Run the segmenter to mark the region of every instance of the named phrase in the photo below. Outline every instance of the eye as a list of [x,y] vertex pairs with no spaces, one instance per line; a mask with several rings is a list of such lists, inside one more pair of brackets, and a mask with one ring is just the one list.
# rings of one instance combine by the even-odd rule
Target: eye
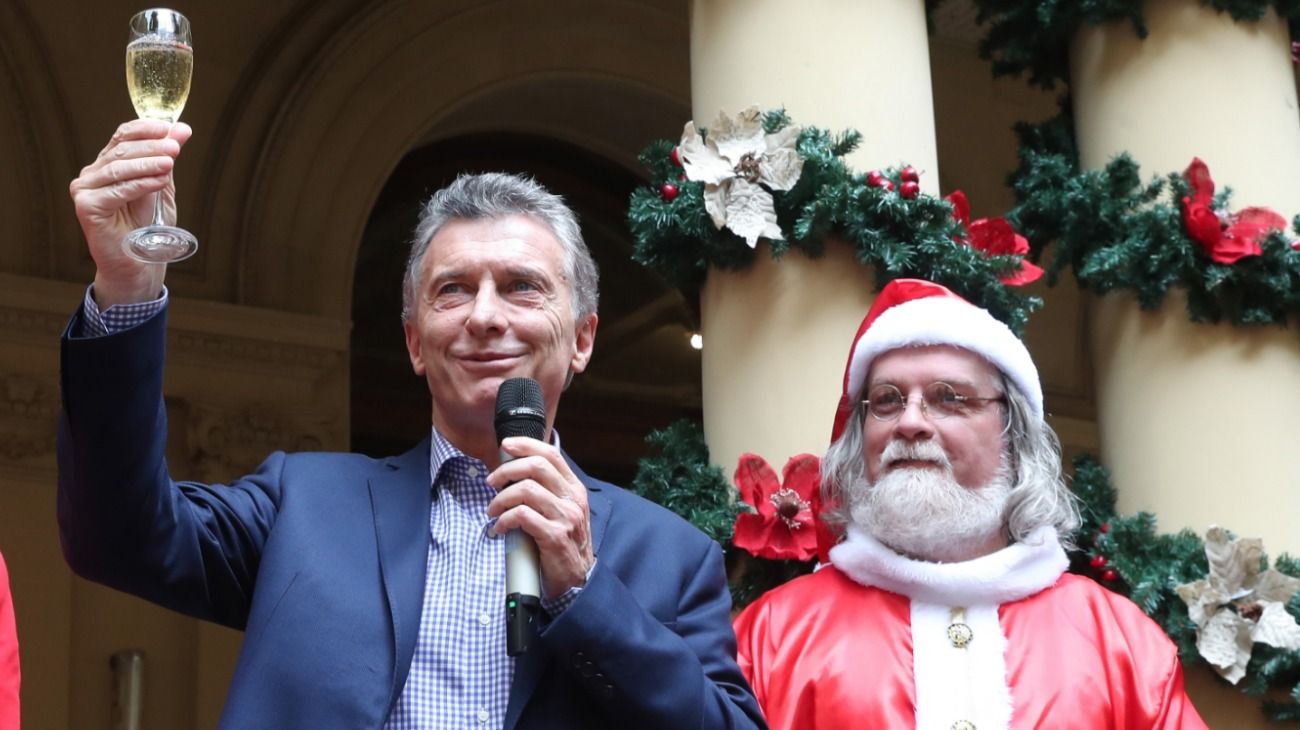
[[967,399],[956,391],[951,385],[941,382],[935,382],[926,388],[924,395],[928,408],[941,412],[947,415],[957,415],[963,413],[968,406]]
[[535,291],[539,288],[532,282],[527,280],[517,280],[510,283],[507,288],[507,291],[512,292],[530,292]]
[[868,410],[880,418],[888,418],[901,412],[905,406],[905,401],[901,392],[893,385],[884,384],[873,387],[868,394]]

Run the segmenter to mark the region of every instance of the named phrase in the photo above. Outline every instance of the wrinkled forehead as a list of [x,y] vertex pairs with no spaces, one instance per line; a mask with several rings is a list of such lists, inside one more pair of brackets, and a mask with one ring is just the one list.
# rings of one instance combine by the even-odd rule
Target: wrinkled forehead
[[964,348],[950,345],[920,345],[895,348],[881,353],[868,364],[865,381],[866,389],[881,383],[897,385],[926,385],[938,381],[956,384],[962,383],[978,386],[994,386],[1002,379],[1002,373],[981,354]]

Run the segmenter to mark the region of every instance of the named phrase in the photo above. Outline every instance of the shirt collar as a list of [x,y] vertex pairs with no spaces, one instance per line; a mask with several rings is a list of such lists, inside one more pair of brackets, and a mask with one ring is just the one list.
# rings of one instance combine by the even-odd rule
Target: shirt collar
[[[439,473],[445,464],[455,458],[465,458],[481,464],[478,460],[465,454],[442,435],[435,426],[431,428],[430,469],[431,483],[436,483]],[[551,444],[560,449],[560,437],[557,429],[552,428]]]

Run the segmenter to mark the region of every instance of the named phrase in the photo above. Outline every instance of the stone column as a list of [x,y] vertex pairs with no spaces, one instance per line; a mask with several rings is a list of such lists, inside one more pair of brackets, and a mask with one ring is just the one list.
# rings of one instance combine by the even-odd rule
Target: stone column
[[[920,170],[923,191],[937,194],[938,174],[924,5],[921,0],[863,0],[856,2],[761,0],[698,0],[692,4],[691,47],[693,114],[697,124],[706,126],[722,111],[733,115],[752,104],[764,109],[786,108],[796,123],[838,131],[852,127],[864,133],[863,145],[848,158],[851,165],[861,171],[907,162]],[[827,446],[849,344],[872,299],[870,272],[857,263],[849,246],[831,240],[824,258],[811,259],[795,251],[775,263],[761,242],[755,267],[743,272],[710,271],[702,296],[704,422],[712,460],[730,475],[741,452],[757,453],[779,470],[790,455],[806,452],[821,454]]]
[[[1188,320],[1183,292],[1175,292],[1157,313],[1141,313],[1132,294],[1111,294],[1093,304],[1092,339],[1102,457],[1113,473],[1121,511],[1154,510],[1164,532],[1188,527],[1202,534],[1214,522],[1245,536],[1260,536],[1270,554],[1300,550],[1300,534],[1293,528],[1300,506],[1300,323],[1291,320],[1289,329],[1193,324]],[[1151,35],[1139,41],[1128,22],[1082,30],[1072,48],[1073,91],[1081,162],[1084,168],[1100,168],[1115,154],[1128,150],[1147,177],[1184,169],[1194,155],[1206,161],[1219,187],[1232,186],[1232,206],[1268,205],[1288,219],[1300,209],[1300,127],[1287,28],[1271,9],[1260,23],[1236,23],[1193,0],[1147,0],[1144,10]]]

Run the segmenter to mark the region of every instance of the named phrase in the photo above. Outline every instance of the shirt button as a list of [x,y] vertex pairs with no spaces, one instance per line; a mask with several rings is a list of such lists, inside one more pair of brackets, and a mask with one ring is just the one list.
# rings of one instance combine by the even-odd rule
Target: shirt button
[[480,709],[477,714],[477,718],[480,723],[487,723],[490,717],[488,712],[484,709]]
[[491,621],[490,616],[486,613],[481,613],[478,618],[479,623],[484,626],[489,625]]
[[481,474],[480,469],[476,466],[469,466],[468,469],[468,475],[472,478],[477,479]]

